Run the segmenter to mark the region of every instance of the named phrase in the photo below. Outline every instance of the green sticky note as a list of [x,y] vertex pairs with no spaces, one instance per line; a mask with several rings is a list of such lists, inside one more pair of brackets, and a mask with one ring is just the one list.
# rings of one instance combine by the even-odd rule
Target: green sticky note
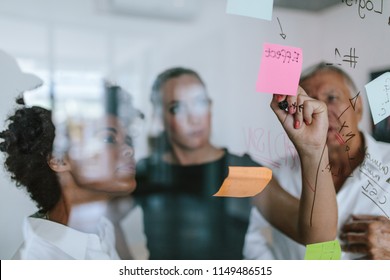
[[304,259],[307,260],[340,260],[341,258],[341,248],[339,243],[336,239],[335,241],[331,241],[325,242],[320,243],[310,244],[306,246],[306,251]]

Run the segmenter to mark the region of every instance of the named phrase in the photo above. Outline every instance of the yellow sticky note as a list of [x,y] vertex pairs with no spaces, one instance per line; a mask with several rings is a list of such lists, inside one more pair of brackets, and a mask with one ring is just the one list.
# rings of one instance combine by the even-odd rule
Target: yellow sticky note
[[341,258],[341,248],[339,242],[336,240],[332,241],[324,242],[320,243],[310,244],[306,246],[306,250],[304,259],[307,260],[340,260]]
[[229,175],[224,181],[220,189],[214,196],[229,197],[251,197],[261,192],[266,186],[272,178],[272,170],[268,168],[264,167],[235,167],[229,166]]

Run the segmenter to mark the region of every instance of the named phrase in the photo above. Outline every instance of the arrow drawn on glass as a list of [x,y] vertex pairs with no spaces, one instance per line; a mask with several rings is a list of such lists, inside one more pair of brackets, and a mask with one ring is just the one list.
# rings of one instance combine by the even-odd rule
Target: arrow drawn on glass
[[284,34],[280,21],[278,17],[277,18],[282,34],[281,32],[280,34],[283,39],[286,39],[287,35],[286,37],[286,34]]

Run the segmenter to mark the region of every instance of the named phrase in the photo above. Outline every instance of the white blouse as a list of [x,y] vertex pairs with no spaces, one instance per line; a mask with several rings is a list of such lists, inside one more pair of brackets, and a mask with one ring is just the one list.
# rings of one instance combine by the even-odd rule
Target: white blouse
[[[83,259],[88,260],[118,260],[120,258],[116,249],[116,234],[113,222],[109,221],[111,211],[107,211],[109,208],[107,202],[94,202],[82,205],[73,209],[67,226],[41,218],[27,217],[24,222],[23,235],[24,233],[24,243],[14,256],[14,259],[41,259],[45,260],[58,259],[64,260],[73,259],[79,260]],[[148,259],[149,252],[146,246],[146,238],[144,232],[142,208],[135,206],[122,217],[115,222],[120,229],[123,237],[121,246],[127,246],[127,251],[132,259]]]

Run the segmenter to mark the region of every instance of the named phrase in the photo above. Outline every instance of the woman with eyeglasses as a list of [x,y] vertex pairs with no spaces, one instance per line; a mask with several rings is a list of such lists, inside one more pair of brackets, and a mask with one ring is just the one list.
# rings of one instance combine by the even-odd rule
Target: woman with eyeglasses
[[[139,187],[134,195],[143,207],[145,214],[145,229],[148,239],[148,244],[152,259],[241,259],[250,206],[250,199],[213,197],[227,176],[229,166],[260,166],[247,155],[239,156],[230,153],[227,149],[217,147],[210,142],[211,126],[211,102],[204,83],[200,76],[193,70],[179,67],[166,70],[157,76],[152,88],[151,98],[155,115],[163,123],[164,131],[154,141],[151,155],[137,163],[137,182]],[[320,226],[313,227],[307,218],[310,214],[313,193],[306,193],[309,187],[305,187],[304,198],[301,202],[284,191],[273,178],[270,183],[257,200],[264,215],[271,223],[296,241],[303,243],[321,240],[334,239],[337,217],[335,197],[333,186],[328,174],[321,174],[316,180],[312,167],[316,164],[311,163],[303,168],[308,181],[313,185],[315,180],[327,186],[316,198],[316,206],[328,205],[326,219],[322,220],[324,228]],[[322,103],[313,109],[311,102],[306,110],[307,114],[317,113],[317,108],[324,108]],[[311,131],[307,130],[302,139],[317,140],[322,134],[317,137],[306,137],[308,133],[316,134],[315,129],[311,125]],[[295,128],[284,124],[287,135],[295,135]],[[295,118],[301,111],[289,112],[286,119]],[[322,215],[314,215],[314,224],[321,223]],[[317,160],[317,154],[308,153],[310,160]],[[306,149],[310,145],[297,145]]]

